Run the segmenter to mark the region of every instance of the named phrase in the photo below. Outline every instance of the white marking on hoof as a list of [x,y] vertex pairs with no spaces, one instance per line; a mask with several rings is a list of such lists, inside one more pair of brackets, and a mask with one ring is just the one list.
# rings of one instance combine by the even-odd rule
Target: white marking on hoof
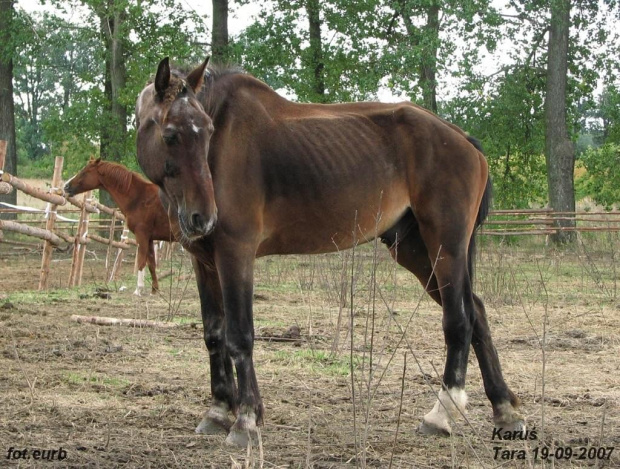
[[202,420],[195,429],[195,432],[201,434],[212,434],[227,433],[231,427],[232,423],[228,417],[228,408],[224,405],[213,405],[205,414]]
[[451,420],[456,419],[460,414],[465,412],[465,408],[467,401],[467,397],[465,391],[459,388],[453,388],[446,391],[442,389],[439,393],[438,398],[432,410],[424,416],[423,421],[419,428],[420,433],[426,434],[451,435]]

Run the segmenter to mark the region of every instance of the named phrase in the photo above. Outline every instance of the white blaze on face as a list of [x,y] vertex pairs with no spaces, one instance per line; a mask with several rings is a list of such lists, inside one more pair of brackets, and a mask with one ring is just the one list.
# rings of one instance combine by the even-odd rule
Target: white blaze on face
[[196,125],[192,119],[192,130],[197,134],[201,131],[200,127],[196,126]]
[[64,187],[66,187],[77,175],[77,174],[75,175],[70,178],[64,183]]

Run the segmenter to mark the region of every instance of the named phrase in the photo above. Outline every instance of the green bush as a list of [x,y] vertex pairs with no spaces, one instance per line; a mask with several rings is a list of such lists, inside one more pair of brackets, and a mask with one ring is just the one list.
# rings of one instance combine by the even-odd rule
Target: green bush
[[620,145],[610,143],[595,149],[591,148],[584,152],[581,158],[581,162],[587,171],[585,175],[576,181],[576,185],[577,193],[581,196],[589,196],[597,203],[602,205],[609,210],[616,204],[620,202]]

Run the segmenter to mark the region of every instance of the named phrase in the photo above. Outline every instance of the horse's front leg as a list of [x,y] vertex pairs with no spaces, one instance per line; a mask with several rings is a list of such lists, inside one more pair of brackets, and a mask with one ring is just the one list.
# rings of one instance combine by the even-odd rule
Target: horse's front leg
[[144,282],[144,269],[147,263],[148,252],[149,248],[149,242],[148,238],[141,233],[135,233],[137,243],[138,243],[137,255],[138,257],[138,274],[136,290],[134,291],[134,295],[141,296],[143,290],[145,285]]
[[231,358],[227,350],[225,336],[226,324],[218,273],[212,262],[205,264],[192,256],[192,261],[196,277],[201,304],[201,310],[204,332],[204,340],[209,353],[210,363],[212,404],[195,430],[197,433],[210,434],[228,432],[232,424],[228,413],[237,414],[237,393],[234,378]]
[[226,443],[241,446],[246,446],[249,440],[257,438],[257,426],[263,424],[263,408],[253,363],[253,348],[254,336],[252,303],[253,299],[253,270],[255,255],[255,249],[251,246],[246,246],[241,243],[226,247],[219,247],[216,251],[216,263],[220,275],[226,318],[226,342],[229,353],[235,364],[239,396],[238,401],[239,407],[237,418],[230,430]]

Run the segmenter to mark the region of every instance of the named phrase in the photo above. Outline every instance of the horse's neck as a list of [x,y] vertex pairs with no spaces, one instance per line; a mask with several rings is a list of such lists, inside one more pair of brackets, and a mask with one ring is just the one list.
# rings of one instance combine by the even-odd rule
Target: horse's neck
[[138,178],[133,177],[133,173],[130,176],[131,179],[128,191],[124,192],[120,190],[116,182],[111,181],[109,177],[100,176],[100,182],[104,189],[110,194],[112,198],[123,213],[127,215],[127,210],[132,200],[133,200],[138,189],[136,185]]
[[[285,99],[276,93],[273,89],[261,81],[249,75],[241,74],[232,74],[220,77],[210,85],[210,89],[206,89],[202,99],[202,103],[207,113],[214,121],[223,116],[229,108],[227,104],[229,99],[247,99],[247,95],[256,98],[245,104],[249,106],[256,104],[262,109],[271,102],[277,102]],[[240,93],[242,89],[250,90],[252,93]],[[251,114],[253,110],[246,110]]]

